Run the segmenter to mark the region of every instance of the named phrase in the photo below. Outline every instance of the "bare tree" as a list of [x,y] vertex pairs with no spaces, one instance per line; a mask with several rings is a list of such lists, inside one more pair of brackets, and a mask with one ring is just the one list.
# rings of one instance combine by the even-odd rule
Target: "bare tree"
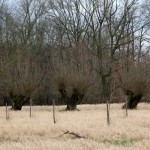
[[126,104],[123,105],[123,108],[134,109],[136,108],[138,104],[141,100],[143,96],[144,96],[149,93],[148,92],[150,88],[149,71],[148,67],[150,67],[145,63],[133,63],[135,64],[130,64],[129,70],[128,71],[124,69],[121,70],[119,76],[119,78],[123,92],[127,95],[127,100]]
[[35,93],[36,93],[40,86],[40,82],[41,83],[43,79],[44,73],[40,65],[32,57],[28,55],[23,52],[23,53],[20,51],[18,51],[14,54],[10,54],[4,61],[2,65],[1,63],[1,91],[10,98],[12,106],[12,109],[17,110],[21,110],[22,106],[23,105],[31,99],[29,98],[33,98]]
[[[76,110],[77,103],[78,104],[80,104],[87,93],[88,89],[92,86],[92,84],[95,79],[95,77],[90,75],[92,75],[92,73],[91,69],[87,64],[88,60],[86,55],[81,55],[81,53],[78,53],[77,57],[74,56],[74,54],[72,54],[73,49],[64,48],[63,59],[59,54],[61,50],[58,48],[54,50],[54,52],[53,57],[55,54],[55,57],[51,63],[54,65],[50,65],[49,74],[49,78],[51,83],[51,87],[61,94],[61,98],[62,100],[67,106],[66,110]],[[81,51],[87,50],[80,46],[81,50]],[[78,58],[77,62],[76,59],[76,58]],[[70,50],[70,54],[69,56],[69,52]],[[66,51],[67,53],[64,52]]]
[[[23,49],[28,52],[30,56],[35,57],[40,62],[46,66],[46,71],[50,73],[44,77],[45,82],[41,84],[44,87],[40,94],[46,89],[49,89],[45,95],[50,95],[52,89],[47,85],[49,78],[49,74],[51,74],[52,78],[63,79],[67,84],[66,88],[70,84],[75,83],[69,79],[75,76],[81,77],[81,79],[76,80],[76,83],[80,80],[82,84],[88,79],[91,80],[90,76],[94,77],[92,83],[94,80],[98,81],[97,84],[99,95],[103,97],[109,106],[110,101],[110,97],[112,94],[113,80],[117,80],[115,74],[122,68],[129,70],[131,60],[134,65],[138,58],[139,63],[143,61],[143,50],[149,47],[145,42],[146,40],[148,44],[149,27],[148,20],[144,19],[144,15],[148,17],[149,7],[143,4],[142,7],[147,10],[145,14],[141,14],[137,0],[127,0],[123,1],[113,0],[88,0],[84,1],[80,0],[55,0],[57,1],[49,0],[22,0],[14,10],[4,7],[2,15],[3,15],[3,24],[1,32],[1,37],[0,52],[2,57],[10,53],[16,53],[18,50]],[[74,76],[72,75],[69,77],[69,72],[74,72]],[[85,80],[82,79],[85,74],[86,76]],[[17,56],[11,56],[15,58]],[[70,80],[66,82],[66,79]],[[78,87],[77,85],[73,87]],[[108,114],[109,110],[107,110]]]

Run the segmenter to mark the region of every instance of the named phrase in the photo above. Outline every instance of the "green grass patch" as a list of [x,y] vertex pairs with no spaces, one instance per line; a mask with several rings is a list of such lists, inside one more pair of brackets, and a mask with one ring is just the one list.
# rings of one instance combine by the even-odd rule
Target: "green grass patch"
[[131,146],[135,141],[136,143],[136,140],[127,138],[125,137],[123,137],[119,139],[96,139],[95,141],[99,143],[105,143],[112,144],[117,146],[121,146],[125,147],[126,146]]

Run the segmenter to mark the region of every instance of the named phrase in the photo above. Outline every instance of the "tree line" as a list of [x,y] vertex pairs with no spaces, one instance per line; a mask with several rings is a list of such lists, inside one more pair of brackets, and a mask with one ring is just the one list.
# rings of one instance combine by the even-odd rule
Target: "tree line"
[[87,103],[103,102],[110,103],[115,95],[124,95],[127,99],[123,107],[132,109],[136,107],[143,97],[149,93],[150,87],[150,82],[149,77],[150,71],[149,60],[150,62],[149,46],[150,40],[149,36],[150,18],[150,1],[142,2],[138,0],[54,0],[19,0],[13,4],[4,0],[0,0],[0,88],[0,92],[3,97],[7,97],[11,103],[13,110],[21,110],[22,106],[31,99],[51,99],[52,97],[59,98],[60,103],[67,105],[66,110],[76,110],[79,103]]

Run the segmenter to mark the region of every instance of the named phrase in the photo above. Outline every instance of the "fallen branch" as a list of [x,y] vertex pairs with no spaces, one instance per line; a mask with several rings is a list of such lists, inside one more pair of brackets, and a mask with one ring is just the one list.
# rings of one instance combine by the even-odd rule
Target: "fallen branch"
[[89,137],[86,137],[74,132],[66,131],[61,130],[65,133],[63,134],[68,134],[73,135],[77,138],[89,139]]

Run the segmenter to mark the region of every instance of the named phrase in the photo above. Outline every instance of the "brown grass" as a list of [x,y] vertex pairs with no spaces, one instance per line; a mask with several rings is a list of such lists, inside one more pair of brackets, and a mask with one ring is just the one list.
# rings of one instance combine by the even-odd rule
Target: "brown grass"
[[[111,122],[110,126],[107,126],[106,121],[106,105],[84,105],[77,107],[82,111],[68,112],[62,111],[66,106],[56,106],[57,123],[53,125],[52,112],[52,107],[48,106],[43,106],[39,107],[37,106],[33,107],[32,118],[29,117],[29,107],[24,107],[22,111],[9,111],[10,119],[8,120],[5,119],[5,108],[3,107],[0,108],[0,150],[150,150],[150,105],[142,103],[139,106],[137,110],[130,110],[128,118],[125,117],[125,111],[121,109],[122,104],[111,104]],[[88,138],[84,139],[80,138],[81,139],[77,138],[73,135],[65,134],[61,130],[75,132],[79,134]]]

